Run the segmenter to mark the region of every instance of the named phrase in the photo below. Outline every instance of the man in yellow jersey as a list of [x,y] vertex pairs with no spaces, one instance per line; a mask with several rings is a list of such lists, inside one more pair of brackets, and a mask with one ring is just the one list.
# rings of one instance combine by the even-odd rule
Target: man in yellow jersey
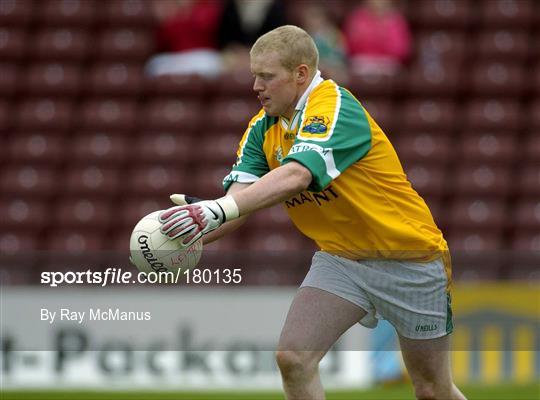
[[292,304],[282,331],[276,356],[288,399],[324,399],[324,394],[318,371],[319,361],[343,333],[358,322],[373,328],[380,316],[392,323],[399,335],[401,351],[419,399],[465,399],[451,379],[448,336],[452,329],[449,289],[451,269],[447,245],[426,204],[408,182],[394,149],[381,129],[352,94],[331,80],[324,80],[318,70],[318,53],[311,36],[296,26],[282,26],[260,37],[251,49],[251,68],[255,81],[253,87],[263,108],[251,121],[240,143],[237,161],[223,183],[228,195],[219,199],[202,201],[183,195],[170,196],[177,205],[161,213],[162,232],[173,238],[181,237],[186,247],[204,235],[206,244],[237,228],[250,213],[285,201],[289,215],[300,231],[315,241],[321,250],[314,255],[311,267]]

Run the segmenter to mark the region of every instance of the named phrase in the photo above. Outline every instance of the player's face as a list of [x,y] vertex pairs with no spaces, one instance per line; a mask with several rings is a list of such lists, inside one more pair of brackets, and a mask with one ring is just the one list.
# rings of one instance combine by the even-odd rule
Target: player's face
[[280,61],[279,56],[276,52],[265,53],[251,58],[251,71],[255,79],[253,89],[257,94],[263,108],[267,115],[272,116],[284,116],[290,119],[293,115],[296,104],[300,96],[299,92],[300,88],[294,78],[294,73],[283,67]]

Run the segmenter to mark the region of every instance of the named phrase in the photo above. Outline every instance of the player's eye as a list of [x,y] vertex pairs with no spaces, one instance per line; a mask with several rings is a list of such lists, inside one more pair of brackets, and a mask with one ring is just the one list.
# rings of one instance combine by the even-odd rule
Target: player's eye
[[262,73],[264,74],[258,74],[258,77],[263,80],[268,80],[272,79],[274,75],[272,74],[268,74]]

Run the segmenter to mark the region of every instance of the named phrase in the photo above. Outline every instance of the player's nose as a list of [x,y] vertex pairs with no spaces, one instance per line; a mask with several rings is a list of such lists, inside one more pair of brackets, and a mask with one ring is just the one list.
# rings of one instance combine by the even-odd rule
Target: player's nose
[[258,93],[263,91],[264,89],[264,88],[261,83],[261,81],[260,79],[256,77],[254,81],[253,88],[254,91]]

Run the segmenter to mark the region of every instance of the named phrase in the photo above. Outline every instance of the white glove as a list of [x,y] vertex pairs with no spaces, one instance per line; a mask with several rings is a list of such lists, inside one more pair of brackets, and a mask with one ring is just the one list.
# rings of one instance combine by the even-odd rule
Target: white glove
[[[238,207],[232,196],[226,196],[216,200],[208,200],[186,205],[172,207],[162,212],[158,217],[161,224],[160,231],[171,239],[181,238],[180,245],[185,248],[189,247],[203,236],[203,235],[216,229],[225,222],[239,217],[239,212]],[[180,202],[182,198],[180,197],[173,200],[171,195],[171,200]],[[185,195],[183,200],[187,200]]]
[[173,194],[170,196],[170,200],[175,204],[181,206],[189,204],[191,204],[203,201],[202,199],[195,197],[183,194]]

